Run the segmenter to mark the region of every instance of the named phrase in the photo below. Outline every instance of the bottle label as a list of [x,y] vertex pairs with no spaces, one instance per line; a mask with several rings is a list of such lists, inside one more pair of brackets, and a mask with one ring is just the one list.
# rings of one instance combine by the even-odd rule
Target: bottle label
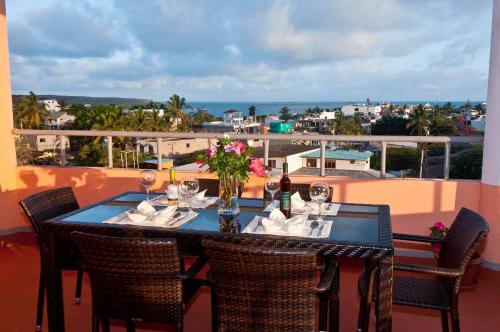
[[178,187],[175,185],[172,184],[168,186],[167,190],[168,200],[178,200]]
[[280,209],[285,211],[290,210],[291,206],[291,196],[290,192],[282,192],[280,196]]

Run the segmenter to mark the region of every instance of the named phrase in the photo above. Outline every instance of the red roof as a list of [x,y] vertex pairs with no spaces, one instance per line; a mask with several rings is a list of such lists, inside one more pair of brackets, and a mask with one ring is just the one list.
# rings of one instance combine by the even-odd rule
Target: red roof
[[228,110],[223,113],[241,113],[239,111],[232,109]]

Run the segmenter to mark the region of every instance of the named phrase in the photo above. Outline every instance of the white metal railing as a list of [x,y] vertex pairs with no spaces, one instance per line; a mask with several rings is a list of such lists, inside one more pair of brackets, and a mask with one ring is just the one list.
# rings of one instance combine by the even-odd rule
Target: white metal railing
[[[383,136],[361,135],[320,135],[286,134],[260,134],[224,133],[158,132],[114,131],[61,130],[43,130],[13,129],[13,135],[41,135],[64,136],[91,137],[106,137],[108,141],[108,167],[113,168],[113,154],[112,147],[113,137],[157,138],[157,157],[158,169],[161,170],[162,166],[161,148],[162,138],[179,138],[220,139],[227,135],[231,138],[254,140],[264,140],[264,162],[267,166],[269,155],[269,145],[270,141],[320,141],[320,176],[325,176],[326,146],[326,142],[366,142],[377,143],[381,145],[381,154],[380,177],[383,178],[386,176],[386,162],[387,144],[393,142],[426,143],[443,143],[445,148],[444,161],[444,179],[449,179],[450,165],[450,152],[452,143],[482,143],[482,137],[478,136]],[[64,155],[64,149],[62,149],[60,154]]]

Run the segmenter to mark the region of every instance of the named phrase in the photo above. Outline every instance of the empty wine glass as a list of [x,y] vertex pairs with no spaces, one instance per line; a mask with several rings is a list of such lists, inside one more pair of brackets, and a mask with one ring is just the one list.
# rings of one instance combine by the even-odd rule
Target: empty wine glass
[[328,198],[330,193],[329,185],[327,183],[323,182],[315,182],[310,185],[309,192],[312,201],[318,204],[318,217],[317,221],[322,221],[321,211],[322,205]]
[[199,183],[197,179],[193,177],[188,177],[181,182],[180,187],[181,192],[183,196],[187,198],[188,205],[188,209],[189,213],[194,213],[191,206],[191,198],[198,192],[199,188]]
[[265,173],[265,190],[270,193],[271,198],[270,211],[271,211],[275,209],[274,204],[274,198],[277,192],[279,191],[280,187],[280,175],[275,172],[270,171]]
[[140,182],[145,189],[146,191],[146,201],[149,201],[149,191],[150,187],[154,185],[156,181],[156,171],[154,170],[142,170],[141,173],[141,178]]

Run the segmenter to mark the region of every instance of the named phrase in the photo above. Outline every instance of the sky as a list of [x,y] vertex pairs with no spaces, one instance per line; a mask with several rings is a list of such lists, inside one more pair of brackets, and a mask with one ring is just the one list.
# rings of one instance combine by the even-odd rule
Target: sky
[[7,0],[7,11],[12,89],[14,94],[26,93],[31,90],[38,94],[50,94],[146,98],[163,101],[176,92],[190,101],[315,101],[404,100],[434,100],[443,101],[482,100],[486,99],[491,29],[492,0],[314,0],[255,0],[251,1],[213,0]]

